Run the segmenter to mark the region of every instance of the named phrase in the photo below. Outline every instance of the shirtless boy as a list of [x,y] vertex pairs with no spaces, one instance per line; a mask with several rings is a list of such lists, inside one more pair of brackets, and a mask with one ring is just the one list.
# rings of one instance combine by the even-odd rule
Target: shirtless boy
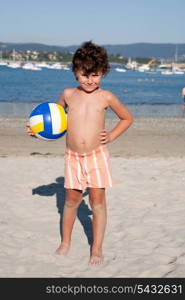
[[[88,187],[89,193],[89,201],[93,215],[92,221],[93,231],[93,241],[89,263],[92,264],[101,264],[103,261],[102,247],[107,219],[105,189],[113,185],[112,180],[109,162],[109,154],[107,144],[113,141],[130,127],[132,123],[132,115],[128,110],[112,92],[100,88],[101,78],[109,72],[108,56],[105,49],[91,42],[85,42],[75,53],[73,57],[72,69],[79,84],[77,88],[68,88],[63,91],[57,103],[63,106],[68,112],[68,125],[66,139],[65,168],[65,181],[66,195],[63,219],[62,228],[62,240],[60,245],[56,252],[58,254],[67,254],[70,247],[72,231],[76,216],[78,207],[82,200],[83,191]],[[109,133],[105,129],[105,114],[108,107],[112,109],[119,119],[117,124]]]
[[183,87],[182,90],[181,94],[183,99],[183,112],[185,112],[185,87]]

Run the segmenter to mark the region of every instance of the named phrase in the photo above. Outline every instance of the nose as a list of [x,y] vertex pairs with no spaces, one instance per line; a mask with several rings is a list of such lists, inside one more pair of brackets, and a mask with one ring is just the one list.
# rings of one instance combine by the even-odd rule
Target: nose
[[93,77],[91,76],[89,76],[87,82],[89,83],[87,84],[92,84],[93,82]]

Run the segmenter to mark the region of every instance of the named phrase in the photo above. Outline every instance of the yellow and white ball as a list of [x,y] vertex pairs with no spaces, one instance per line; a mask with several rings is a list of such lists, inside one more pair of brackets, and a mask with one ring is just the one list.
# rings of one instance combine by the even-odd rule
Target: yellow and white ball
[[67,115],[63,107],[60,105],[53,102],[45,102],[40,104],[32,110],[31,115],[30,113],[29,119],[30,127],[37,137],[41,139],[48,140],[55,140],[61,137],[66,133],[67,129]]

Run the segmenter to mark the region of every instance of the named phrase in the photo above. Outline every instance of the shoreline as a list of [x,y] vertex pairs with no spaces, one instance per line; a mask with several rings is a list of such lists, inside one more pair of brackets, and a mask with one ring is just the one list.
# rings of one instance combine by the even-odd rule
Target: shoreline
[[[156,118],[160,117],[165,118],[185,118],[185,113],[183,109],[183,105],[180,103],[157,103],[130,103],[124,102],[123,104],[127,106],[127,107],[136,118]],[[22,101],[14,101],[0,100],[0,118],[25,118],[29,116],[31,111],[41,102],[39,101],[34,101],[30,102]],[[106,118],[115,118],[115,113],[108,109],[106,113]]]
[[[112,157],[124,157],[126,158],[135,157],[185,157],[185,118],[163,117],[135,117],[132,126],[122,135],[108,145]],[[0,156],[8,156],[10,155],[19,156],[38,155],[63,156],[65,149],[65,137],[54,141],[45,141],[28,137],[25,131],[25,125],[28,118],[12,117],[0,117],[0,133],[1,137],[0,142]],[[112,117],[107,117],[105,129],[110,130],[115,126],[119,119]]]

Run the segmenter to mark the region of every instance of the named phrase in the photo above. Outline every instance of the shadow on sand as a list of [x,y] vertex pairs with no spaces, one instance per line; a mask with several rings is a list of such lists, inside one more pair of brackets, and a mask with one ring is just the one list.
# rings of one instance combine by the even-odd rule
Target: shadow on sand
[[[64,177],[58,177],[57,179],[56,177],[56,182],[51,183],[47,185],[38,186],[32,190],[32,195],[37,194],[41,196],[51,196],[56,195],[56,204],[58,211],[60,215],[60,222],[59,227],[60,225],[60,230],[61,240],[62,238],[62,225],[61,227],[62,222],[65,199],[65,198]],[[88,242],[89,245],[92,246],[92,222],[91,218],[92,212],[87,205],[83,199],[78,209],[77,216],[82,226],[87,238]],[[84,198],[87,194],[88,196],[88,191],[83,192],[83,196]]]

